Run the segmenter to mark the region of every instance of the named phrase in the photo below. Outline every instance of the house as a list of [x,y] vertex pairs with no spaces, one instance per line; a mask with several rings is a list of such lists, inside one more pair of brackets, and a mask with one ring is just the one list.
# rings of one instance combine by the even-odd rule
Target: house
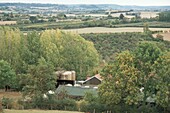
[[72,86],[58,85],[60,86],[56,89],[55,93],[58,94],[62,93],[63,91],[67,93],[68,96],[73,98],[80,99],[84,97],[87,92],[89,92],[93,94],[93,95],[97,95],[97,90],[99,89],[95,88],[92,88],[83,86],[79,87]]
[[88,77],[83,83],[83,85],[90,86],[96,86],[100,84],[101,84],[102,80],[102,76],[101,78],[100,74],[97,74],[91,77]]

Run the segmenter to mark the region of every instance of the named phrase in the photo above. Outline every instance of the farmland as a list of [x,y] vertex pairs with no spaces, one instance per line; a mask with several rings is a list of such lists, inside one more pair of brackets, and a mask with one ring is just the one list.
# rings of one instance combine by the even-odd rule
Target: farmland
[[13,25],[18,23],[15,21],[0,21],[0,25]]
[[[112,28],[98,27],[94,27],[92,28],[86,28],[72,29],[65,30],[63,31],[78,33],[78,34],[89,33],[115,33],[120,32],[118,33],[123,32],[143,32],[143,28],[141,27],[126,27],[116,28]],[[169,31],[170,29],[170,28],[150,28],[151,31]]]

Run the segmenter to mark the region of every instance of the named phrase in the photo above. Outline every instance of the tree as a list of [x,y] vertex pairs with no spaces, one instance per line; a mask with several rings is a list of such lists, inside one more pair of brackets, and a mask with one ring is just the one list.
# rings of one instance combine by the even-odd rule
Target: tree
[[[167,56],[165,52],[163,56],[163,53],[159,47],[154,43],[145,42],[140,44],[139,45],[136,50],[131,53],[127,51],[128,52],[123,52],[119,54],[118,55],[115,59],[114,62],[106,66],[103,70],[103,74],[104,80],[101,85],[99,89],[99,95],[101,99],[101,101],[109,106],[120,105],[140,105],[140,102],[143,102],[143,106],[147,105],[145,104],[152,101],[148,100],[150,98],[155,100],[153,101],[165,108],[169,107],[167,103],[169,102],[169,69],[170,64],[169,61],[169,57]],[[139,91],[143,87],[143,91]]]
[[33,23],[39,22],[38,21],[38,20],[37,16],[30,16],[29,20]]
[[137,105],[140,99],[140,94],[138,84],[138,80],[140,76],[139,70],[135,68],[134,62],[135,58],[129,51],[126,51],[121,53],[115,58],[115,62],[114,63],[107,66],[103,69],[103,74],[104,80],[102,84],[99,89],[99,95],[101,99],[101,101],[111,107],[112,107],[115,105],[121,104],[122,103],[130,105]]
[[159,21],[163,21],[168,22],[170,21],[170,11],[165,11],[167,12],[163,12],[159,13]]
[[170,75],[169,77],[170,73],[170,52],[166,53],[163,54],[165,55],[160,56],[155,63],[153,67],[153,72],[158,80],[156,83],[156,103],[161,106],[166,110],[168,111],[169,110],[170,112],[170,104],[169,106],[170,98]]
[[144,23],[143,30],[144,33],[149,35],[150,33],[151,35],[151,30],[150,32],[149,27],[147,23]]
[[145,42],[140,44],[139,45],[135,51],[134,52],[136,60],[135,61],[136,68],[140,71],[141,75],[139,76],[141,76],[139,80],[141,84],[139,85],[142,87],[144,87],[143,94],[144,92],[143,103],[144,105],[148,97],[153,97],[154,93],[155,95],[156,88],[155,86],[157,79],[155,75],[152,71],[152,69],[157,59],[162,55],[162,51],[156,44],[156,43],[149,42]]
[[123,20],[124,16],[123,14],[120,14],[119,19]]
[[53,90],[55,87],[56,82],[56,78],[54,74],[52,73],[54,73],[54,69],[53,65],[49,64],[51,63],[46,62],[44,58],[41,58],[40,60],[39,58],[38,65],[31,65],[29,68],[27,78],[25,78],[27,82],[26,83],[25,87],[23,88],[24,92],[23,91],[24,96],[27,96],[33,98],[31,99],[35,99],[39,97],[40,97],[40,98],[44,96],[42,95],[46,93],[50,90]]
[[86,73],[92,72],[96,65],[97,67],[99,60],[99,56],[92,42],[87,41],[80,36],[75,34],[67,33],[63,32],[59,30],[46,30],[48,31],[44,31],[41,35],[40,40],[42,50],[42,54],[46,60],[46,61],[50,62],[57,68],[61,68],[67,70],[75,70],[77,74],[78,79],[82,78],[83,79],[88,74]]
[[21,39],[22,35],[21,37],[21,31],[20,33],[19,29],[15,29],[14,27],[14,29],[7,27],[0,27],[0,41],[1,39],[0,44],[0,59],[2,59],[8,62],[11,66],[16,72],[17,73],[19,73],[19,66],[21,65],[21,61],[19,51],[20,43]]
[[14,86],[16,81],[15,82],[16,76],[15,71],[12,69],[8,62],[4,61],[5,60],[0,60],[0,86],[1,88],[4,87],[6,92],[8,89],[8,87],[13,87]]
[[20,51],[20,55],[22,60],[28,65],[36,65],[38,62],[38,60],[41,56],[41,47],[40,40],[40,36],[37,32],[33,31],[33,32],[27,34],[27,36],[22,38],[21,45],[19,49]]

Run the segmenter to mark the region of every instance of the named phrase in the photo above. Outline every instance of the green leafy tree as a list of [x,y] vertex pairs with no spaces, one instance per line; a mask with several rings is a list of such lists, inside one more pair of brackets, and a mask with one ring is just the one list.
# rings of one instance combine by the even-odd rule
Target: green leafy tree
[[159,13],[159,21],[163,21],[168,22],[170,21],[170,11],[165,11],[167,12],[163,12]]
[[136,69],[134,63],[135,59],[134,57],[129,51],[125,51],[117,56],[115,59],[115,60],[114,64],[109,65],[104,68],[103,70],[103,74],[104,80],[102,84],[99,89],[99,94],[102,102],[107,104],[109,106],[117,105],[118,104],[125,103],[129,105],[135,104],[139,104],[138,103],[140,99],[140,94],[138,84],[138,80],[140,76],[140,74],[137,68]]
[[24,88],[24,96],[28,96],[32,98],[32,99],[36,98],[35,99],[39,97],[42,98],[43,94],[47,93],[49,90],[53,90],[55,88],[56,80],[54,73],[53,75],[54,69],[53,65],[49,64],[51,63],[46,62],[44,58],[41,58],[40,60],[39,58],[38,65],[33,65],[29,67],[29,69],[28,73],[27,78],[24,78],[28,81],[27,82]]
[[16,76],[15,72],[11,67],[9,63],[3,60],[0,60],[0,85],[1,89],[2,87],[6,88],[4,87],[7,86],[14,87],[15,85]]
[[170,111],[170,104],[169,106],[170,100],[170,75],[169,77],[170,73],[170,53],[168,53],[170,52],[166,53],[158,58],[153,67],[153,73],[155,74],[156,78],[158,81],[156,83],[156,103],[164,108],[165,110]]
[[87,41],[80,36],[75,34],[67,33],[63,32],[59,30],[47,30],[42,33],[40,39],[42,51],[42,54],[47,61],[50,62],[56,67],[62,68],[66,70],[75,70],[78,76],[78,78],[85,78],[85,76],[95,68],[96,65],[97,67],[99,60],[99,56],[92,42]]
[[[106,66],[103,70],[103,74],[104,80],[101,85],[99,89],[99,95],[101,99],[101,102],[107,104],[108,106],[121,105],[140,105],[140,102],[143,102],[144,107],[145,106],[147,102],[153,102],[148,99],[150,98],[159,105],[166,109],[169,108],[169,81],[169,53],[164,53],[164,56],[162,50],[154,43],[149,42],[145,42],[140,44],[139,45],[136,50],[131,53],[127,51],[121,53],[115,58],[114,62]],[[144,88],[142,92],[139,90],[143,87]]]
[[36,16],[30,16],[29,20],[33,23],[39,22],[38,21],[38,17]]
[[0,35],[1,33],[0,38],[0,59],[2,59],[8,62],[16,72],[17,74],[19,71],[19,67],[21,64],[21,60],[19,52],[20,43],[21,39],[21,31],[20,33],[19,29],[14,29],[7,27],[0,27]]
[[35,32],[28,33],[27,36],[22,38],[20,50],[20,55],[23,61],[28,65],[33,65],[38,63],[38,59],[40,58],[41,54],[41,49],[40,40],[40,36],[37,32],[33,31]]

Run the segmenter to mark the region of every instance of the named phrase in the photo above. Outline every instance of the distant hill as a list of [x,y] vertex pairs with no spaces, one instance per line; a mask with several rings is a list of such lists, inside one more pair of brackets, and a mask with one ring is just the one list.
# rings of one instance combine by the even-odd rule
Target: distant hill
[[121,9],[127,9],[142,10],[170,10],[170,6],[140,6],[130,5],[126,5],[122,6],[124,5],[108,4],[95,4],[91,5],[83,4],[69,5],[53,4],[49,4],[33,3],[0,3],[0,7],[5,6],[9,6],[24,7],[30,8],[31,7],[52,7],[62,9],[68,10],[71,9],[80,9],[84,10],[82,9],[91,10],[101,10],[116,9],[120,10]]

